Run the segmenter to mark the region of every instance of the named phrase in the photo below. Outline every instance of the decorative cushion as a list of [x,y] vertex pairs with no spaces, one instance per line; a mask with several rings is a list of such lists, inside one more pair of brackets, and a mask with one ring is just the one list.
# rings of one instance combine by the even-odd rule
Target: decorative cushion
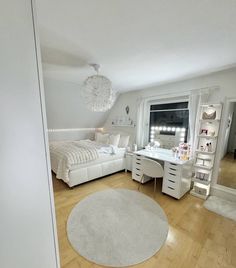
[[115,134],[111,134],[109,137],[108,145],[109,144],[117,147],[119,143],[120,139],[120,134],[116,134],[115,136]]
[[122,148],[126,148],[128,145],[129,144],[129,140],[130,136],[120,136],[120,139],[118,147]]
[[102,144],[107,144],[109,139],[109,134],[107,134],[109,133],[105,134],[99,132],[96,132],[95,135],[95,141]]

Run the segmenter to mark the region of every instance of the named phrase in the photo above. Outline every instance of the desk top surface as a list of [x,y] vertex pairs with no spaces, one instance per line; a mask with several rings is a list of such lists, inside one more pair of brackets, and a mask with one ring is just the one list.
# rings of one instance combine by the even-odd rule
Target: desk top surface
[[134,154],[139,155],[141,155],[152,159],[164,161],[170,162],[175,164],[182,165],[187,163],[192,160],[188,160],[184,161],[177,158],[173,155],[172,150],[165,149],[159,148],[154,150],[149,150],[145,149],[143,150],[135,151]]

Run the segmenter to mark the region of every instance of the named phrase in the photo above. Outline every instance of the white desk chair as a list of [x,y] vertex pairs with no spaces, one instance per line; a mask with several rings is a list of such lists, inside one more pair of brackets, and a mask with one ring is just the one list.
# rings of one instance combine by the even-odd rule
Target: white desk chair
[[[156,190],[156,179],[158,178],[162,178],[164,174],[164,171],[161,165],[161,164],[156,161],[147,158],[143,158],[141,161],[141,167],[143,174],[142,178],[141,179],[140,184],[144,182],[144,175],[148,176],[152,178],[154,178],[154,193]],[[139,186],[140,188],[140,185]],[[138,189],[139,191],[139,188]]]

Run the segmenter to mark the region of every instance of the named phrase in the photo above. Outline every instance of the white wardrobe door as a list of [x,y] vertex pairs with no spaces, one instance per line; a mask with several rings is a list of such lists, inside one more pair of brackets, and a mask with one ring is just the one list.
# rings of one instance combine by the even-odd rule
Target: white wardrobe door
[[34,31],[32,15],[32,4],[30,0],[2,0],[0,11],[0,267],[9,268],[50,268],[59,267],[57,256],[53,211],[54,207],[51,201],[50,181],[43,126],[42,107],[41,103],[37,61],[35,47]]

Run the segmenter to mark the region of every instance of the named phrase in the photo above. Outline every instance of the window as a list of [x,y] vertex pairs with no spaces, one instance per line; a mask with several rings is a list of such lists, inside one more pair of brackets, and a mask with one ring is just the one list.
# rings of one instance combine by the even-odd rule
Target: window
[[180,102],[176,103],[154,104],[150,106],[149,141],[153,142],[154,141],[158,141],[161,147],[166,148],[171,148],[175,146],[178,146],[180,142],[187,142],[188,131],[189,121],[189,117],[188,102]]

